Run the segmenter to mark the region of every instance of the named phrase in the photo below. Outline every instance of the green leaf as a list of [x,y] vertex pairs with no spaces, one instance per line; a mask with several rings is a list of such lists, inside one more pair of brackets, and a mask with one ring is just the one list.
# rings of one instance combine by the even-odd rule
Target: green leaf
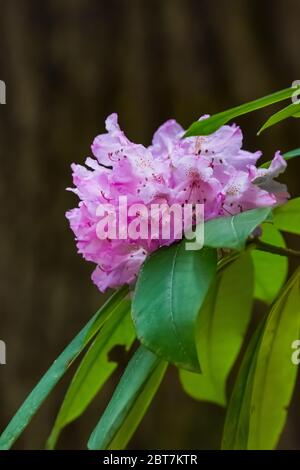
[[283,157],[287,160],[300,156],[300,148],[296,148],[298,149],[295,149],[291,151],[287,152],[283,154]]
[[[297,148],[297,149],[287,152],[282,155],[285,160],[287,161],[289,160],[300,156],[300,148]],[[271,160],[268,161],[263,164],[259,166],[261,167],[259,168],[269,168],[270,164],[271,164]]]
[[245,354],[230,398],[229,405],[227,410],[223,434],[222,441],[222,449],[227,450],[243,450],[247,449],[248,436],[249,432],[249,423],[250,415],[249,411],[251,406],[251,396],[253,385],[253,379],[257,357],[258,348],[261,338],[265,323],[264,319],[260,324],[255,333],[253,334]]
[[203,136],[208,135],[218,130],[221,126],[226,124],[233,119],[237,117],[284,100],[290,98],[294,94],[297,87],[291,87],[247,103],[230,109],[216,114],[206,119],[194,122],[185,133],[184,137],[199,136],[197,135]]
[[132,308],[133,317],[138,337],[143,344],[158,355],[183,368],[194,371],[200,371],[195,341],[196,325],[199,311],[216,272],[217,257],[215,250],[204,248],[200,250],[191,251],[185,249],[185,240],[166,248],[160,249],[147,258],[140,272],[135,290]]
[[253,298],[253,267],[250,252],[243,252],[238,259],[219,272],[215,283],[208,295],[199,315],[198,352],[202,370],[201,375],[180,370],[180,376],[183,387],[193,398],[210,401],[225,406],[226,402],[226,380],[240,350],[250,318]]
[[249,210],[233,216],[220,217],[209,221],[204,225],[204,242],[205,246],[218,248],[220,247],[241,250],[245,247],[245,243],[248,237],[254,230],[259,225],[271,215],[271,209],[269,206],[260,208]]
[[288,408],[296,381],[297,368],[292,362],[292,343],[299,337],[300,327],[300,270],[298,270],[283,289],[280,296],[273,306],[268,316],[249,346],[240,370],[231,398],[226,419],[223,440],[223,448],[230,449],[249,449],[266,450],[275,448],[285,423]]
[[128,292],[128,288],[124,287],[112,295],[108,300],[98,311],[87,324],[78,334],[55,361],[26,399],[0,437],[0,450],[9,449],[28,424],[43,402],[60,379],[65,373],[76,358],[113,312],[119,308]]
[[130,315],[130,303],[128,300],[117,313],[111,317],[104,325],[84,357],[71,383],[61,407],[51,434],[47,442],[47,449],[53,449],[62,430],[65,426],[80,416],[85,410],[89,404],[117,367],[117,363],[109,360],[108,354],[113,347],[117,345],[124,345],[128,351],[134,340],[135,332]]
[[291,158],[299,157],[300,155],[300,148],[296,148],[298,149],[291,150],[293,151],[285,152],[283,155],[286,160],[293,159]]
[[[288,260],[286,257],[259,250],[251,250],[255,271],[255,287],[254,294],[256,298],[270,304],[276,298],[286,279],[288,271]],[[262,226],[263,232],[260,238],[262,241],[278,247],[285,247],[286,245],[283,237],[273,224],[265,223]]]
[[300,197],[290,200],[285,204],[276,208],[274,211],[274,225],[280,230],[300,235]]
[[280,297],[274,305],[269,315],[258,352],[252,391],[248,444],[247,449],[267,450],[275,448],[285,423],[288,408],[296,381],[297,367],[291,360],[292,352],[292,343],[299,338],[300,326],[300,271],[298,270]]
[[105,411],[90,438],[88,444],[88,448],[92,450],[119,449],[124,449],[135,431],[142,418],[146,412],[160,384],[166,370],[167,364],[141,345],[129,363]]
[[271,116],[258,131],[258,135],[268,128],[290,117],[295,117],[300,110],[300,104],[292,103],[286,107]]

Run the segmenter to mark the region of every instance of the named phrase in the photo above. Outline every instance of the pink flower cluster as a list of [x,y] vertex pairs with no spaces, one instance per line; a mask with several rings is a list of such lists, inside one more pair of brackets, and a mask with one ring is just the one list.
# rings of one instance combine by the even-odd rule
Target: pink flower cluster
[[74,189],[70,189],[77,194],[80,199],[79,205],[66,214],[76,238],[78,251],[87,260],[97,264],[91,278],[101,291],[105,291],[108,287],[115,288],[126,283],[133,283],[146,256],[163,244],[170,244],[175,240],[124,240],[98,239],[96,227],[99,220],[97,210],[100,204],[109,203],[117,207],[119,196],[127,196],[128,204],[142,203],[146,205],[164,202],[168,204],[204,203],[205,220],[234,214],[261,206],[272,206],[285,201],[288,196],[285,186],[273,180],[285,170],[286,163],[278,151],[268,169],[255,168],[261,152],[254,153],[242,150],[242,132],[236,125],[224,126],[210,136],[183,138],[184,130],[175,120],[170,120],[163,124],[154,134],[152,145],[148,147],[131,142],[120,129],[116,114],[111,114],[106,121],[107,133],[97,136],[92,145],[92,151],[95,158],[87,158],[84,166],[72,164]]

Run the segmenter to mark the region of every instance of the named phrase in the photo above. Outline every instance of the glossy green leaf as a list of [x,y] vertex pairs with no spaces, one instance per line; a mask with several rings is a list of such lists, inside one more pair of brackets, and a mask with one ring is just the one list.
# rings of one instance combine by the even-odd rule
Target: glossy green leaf
[[128,288],[124,287],[115,293],[98,311],[87,324],[78,334],[55,361],[26,399],[9,424],[0,437],[0,450],[9,449],[28,424],[43,402],[60,379],[65,373],[76,358],[101,327],[110,315],[119,308],[128,292]]
[[204,242],[205,246],[218,248],[220,247],[240,250],[245,247],[245,243],[248,237],[253,231],[253,230],[269,217],[271,213],[271,208],[267,207],[260,208],[249,210],[233,216],[220,217],[209,221],[204,225]]
[[289,98],[295,93],[296,88],[291,87],[272,94],[230,109],[216,114],[204,120],[194,122],[185,133],[184,137],[197,136],[203,136],[208,135],[218,130],[221,126],[226,124],[234,118],[265,107]]
[[117,363],[109,360],[108,354],[113,347],[117,345],[124,345],[128,351],[134,340],[135,334],[130,314],[130,302],[127,300],[118,312],[114,315],[106,322],[87,352],[82,361],[71,383],[61,407],[51,434],[47,442],[47,449],[53,449],[62,430],[65,426],[80,416],[85,410],[95,396],[108,379],[117,366]]
[[298,104],[292,103],[286,107],[271,116],[258,131],[258,135],[268,128],[290,117],[298,117],[296,116],[300,111],[300,104]]
[[289,405],[295,385],[297,373],[297,367],[292,361],[292,343],[299,338],[300,326],[300,271],[298,271],[271,310],[261,340],[256,363],[251,400],[249,433],[247,449],[267,450],[275,448],[284,426]]
[[[254,293],[256,298],[267,303],[273,302],[283,285],[286,279],[288,271],[288,258],[286,257],[258,250],[252,250],[252,255],[255,272],[255,288]],[[260,238],[262,241],[278,247],[285,247],[286,245],[284,238],[274,225],[269,223],[264,223],[262,226],[263,232]]]
[[185,249],[185,240],[167,248],[163,248],[153,253],[145,262],[140,272],[135,290],[132,308],[133,319],[135,324],[138,337],[143,344],[158,355],[183,368],[194,371],[200,371],[195,340],[198,313],[215,275],[217,261],[216,250],[205,248],[200,250],[190,251]]
[[129,363],[107,407],[98,424],[94,430],[88,442],[88,448],[92,450],[119,449],[124,449],[147,410],[160,384],[166,370],[167,363],[151,352],[142,346],[140,346]]
[[[300,156],[300,148],[298,148],[291,151],[287,152],[282,155],[285,160],[288,161],[292,159]],[[271,159],[260,166],[260,168],[269,168],[269,167],[271,163]]]
[[227,411],[226,416],[222,440],[222,449],[227,450],[243,450],[247,449],[249,430],[249,426],[252,388],[253,388],[253,378],[256,364],[258,349],[265,323],[265,320],[263,320],[252,337],[245,354],[231,395]]
[[274,225],[280,230],[300,235],[300,197],[290,200],[285,204],[276,208],[274,211]]
[[201,375],[181,370],[180,376],[183,387],[188,394],[197,399],[210,401],[222,405],[226,405],[226,380],[240,350],[250,318],[253,298],[253,267],[250,252],[243,252],[238,259],[219,272],[216,280],[207,297],[199,315],[198,350],[202,371]]

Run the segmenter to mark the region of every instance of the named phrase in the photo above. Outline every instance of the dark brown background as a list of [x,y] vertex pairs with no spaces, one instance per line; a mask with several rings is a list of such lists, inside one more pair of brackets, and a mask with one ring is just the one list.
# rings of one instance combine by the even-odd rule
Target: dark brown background
[[[0,427],[4,426],[41,375],[64,346],[95,311],[103,299],[90,280],[91,266],[77,256],[72,235],[64,218],[64,212],[75,204],[75,197],[64,190],[71,183],[70,162],[82,162],[95,135],[103,131],[105,115],[117,110],[122,125],[131,139],[148,144],[154,131],[163,120],[174,116],[184,127],[204,113],[212,113],[285,87],[300,78],[299,61],[299,39],[300,2],[296,0],[236,0],[1,0],[0,29],[0,78],[7,83],[7,105],[0,106],[1,202],[0,261],[1,265],[0,302],[0,338],[7,342],[7,365],[0,368]],[[175,370],[171,370],[152,407],[131,444],[132,448],[217,448],[225,412],[219,407],[196,402],[184,395],[179,386]],[[267,160],[279,148],[285,151],[300,146],[299,123],[295,120],[278,125],[257,139],[255,133],[269,110],[240,119],[246,134],[246,144],[249,149],[263,148]],[[17,444],[16,448],[42,448],[71,375],[64,379]],[[117,378],[117,373],[80,422],[70,425],[59,444],[63,448],[82,448],[106,403]],[[300,402],[295,401],[280,448],[300,448]],[[293,161],[285,178],[293,195],[299,194],[299,162]],[[290,238],[294,248],[299,242],[294,238]]]

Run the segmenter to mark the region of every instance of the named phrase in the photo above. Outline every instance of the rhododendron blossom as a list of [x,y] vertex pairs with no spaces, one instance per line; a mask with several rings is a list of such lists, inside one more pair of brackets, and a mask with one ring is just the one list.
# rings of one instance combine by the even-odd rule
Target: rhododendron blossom
[[[131,142],[120,129],[116,114],[111,114],[106,121],[107,133],[97,136],[92,145],[93,158],[86,158],[85,166],[72,164],[74,188],[70,189],[81,199],[78,206],[65,214],[76,237],[78,252],[87,260],[97,265],[91,277],[101,291],[105,291],[108,287],[115,288],[127,283],[133,283],[146,256],[163,245],[169,245],[178,239],[178,234],[171,233],[169,240],[150,230],[148,239],[132,237],[127,233],[125,237],[115,239],[99,237],[96,229],[104,214],[98,207],[108,204],[118,213],[120,196],[126,196],[128,207],[138,204],[148,207],[161,204],[169,206],[173,204],[204,204],[204,220],[237,213],[258,207],[271,206],[284,202],[288,196],[285,186],[273,180],[285,170],[286,162],[278,151],[269,168],[265,169],[257,168],[256,164],[262,152],[249,152],[242,149],[242,132],[236,125],[224,126],[210,136],[182,138],[185,132],[175,120],[169,120],[157,130],[149,147]],[[159,219],[162,227],[164,221],[164,215],[162,212]],[[133,217],[128,211],[127,226]]]

